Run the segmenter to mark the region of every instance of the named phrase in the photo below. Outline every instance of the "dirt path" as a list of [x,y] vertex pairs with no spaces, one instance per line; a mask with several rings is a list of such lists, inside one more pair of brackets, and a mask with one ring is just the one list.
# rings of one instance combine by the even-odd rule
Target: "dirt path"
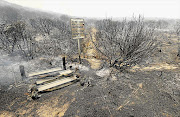
[[91,36],[90,38],[90,34],[88,34],[85,40],[86,40],[85,43],[85,47],[83,49],[83,53],[84,53],[86,57],[84,59],[88,61],[90,64],[92,69],[100,69],[102,61],[95,58],[98,58],[98,53],[95,48],[93,42],[96,42],[96,39],[94,34],[98,31],[94,28],[92,28],[91,31]]

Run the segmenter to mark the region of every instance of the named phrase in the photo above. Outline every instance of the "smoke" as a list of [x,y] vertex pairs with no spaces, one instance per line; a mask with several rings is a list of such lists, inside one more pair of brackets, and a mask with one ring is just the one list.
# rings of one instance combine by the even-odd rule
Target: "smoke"
[[19,70],[19,65],[21,64],[21,60],[20,57],[14,56],[16,57],[12,57],[7,55],[2,55],[1,53],[0,60],[0,85],[4,86],[3,85],[17,84],[21,79],[20,73]]
[[[9,55],[4,53],[1,53],[0,60],[0,90],[2,86],[17,85],[22,83],[23,82],[22,79],[20,72],[19,66],[22,65],[24,66],[26,75],[27,77],[28,73],[33,72],[44,70],[57,67],[62,67],[62,58],[60,56],[51,58],[52,57],[46,56],[34,59],[30,61],[27,61],[23,59],[20,55],[12,56]],[[48,63],[51,62],[51,64]]]

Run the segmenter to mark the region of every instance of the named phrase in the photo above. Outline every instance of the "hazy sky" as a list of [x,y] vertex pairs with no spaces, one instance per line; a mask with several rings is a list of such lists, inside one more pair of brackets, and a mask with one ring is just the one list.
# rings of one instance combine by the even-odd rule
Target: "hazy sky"
[[145,16],[143,17],[158,17],[163,18],[161,17],[170,18],[176,18],[180,19],[180,0],[6,0],[6,1],[24,6],[43,10],[56,12],[74,16],[78,16],[83,17],[81,16],[90,17],[99,17],[103,18],[108,17],[131,17],[134,13],[134,15],[138,15],[140,14]]

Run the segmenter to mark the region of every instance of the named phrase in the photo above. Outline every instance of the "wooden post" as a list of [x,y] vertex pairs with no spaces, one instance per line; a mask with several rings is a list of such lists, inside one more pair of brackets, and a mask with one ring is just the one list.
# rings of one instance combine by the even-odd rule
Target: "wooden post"
[[63,69],[66,70],[66,64],[65,57],[62,58],[63,62]]
[[21,75],[23,82],[26,78],[26,76],[25,72],[24,67],[25,66],[21,65],[19,67]]
[[177,55],[180,59],[180,35],[178,35],[178,53]]
[[80,43],[80,39],[78,39],[78,46],[79,58],[79,62],[81,65],[81,57],[79,56],[81,56]]

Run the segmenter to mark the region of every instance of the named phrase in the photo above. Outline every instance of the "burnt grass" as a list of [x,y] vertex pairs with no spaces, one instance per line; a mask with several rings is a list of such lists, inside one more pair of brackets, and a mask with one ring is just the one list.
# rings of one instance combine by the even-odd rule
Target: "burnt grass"
[[[85,83],[82,87],[78,82],[72,85],[58,90],[42,94],[41,98],[37,99],[38,100],[27,101],[27,96],[24,94],[27,93],[28,88],[28,84],[24,84],[18,87],[13,86],[12,88],[8,89],[10,85],[3,86],[1,83],[0,98],[0,113],[7,111],[13,113],[14,116],[33,116],[37,117],[40,116],[36,110],[47,102],[51,103],[53,97],[56,97],[58,105],[55,106],[61,106],[67,102],[75,98],[75,99],[70,105],[64,114],[64,117],[72,117],[76,116],[83,117],[166,117],[170,116],[175,117],[180,117],[180,91],[179,87],[180,83],[180,73],[176,71],[158,71],[144,72],[140,71],[134,72],[123,72],[115,73],[114,75],[116,79],[111,78],[111,76],[107,76],[106,78],[102,77],[96,75],[96,70],[90,69],[86,71],[81,70],[81,75]],[[21,107],[25,110],[31,109],[24,114],[17,112]],[[60,95],[63,92],[67,92]],[[62,99],[66,101],[62,102]],[[28,106],[29,104],[34,106]],[[74,95],[71,94],[74,93]]]

